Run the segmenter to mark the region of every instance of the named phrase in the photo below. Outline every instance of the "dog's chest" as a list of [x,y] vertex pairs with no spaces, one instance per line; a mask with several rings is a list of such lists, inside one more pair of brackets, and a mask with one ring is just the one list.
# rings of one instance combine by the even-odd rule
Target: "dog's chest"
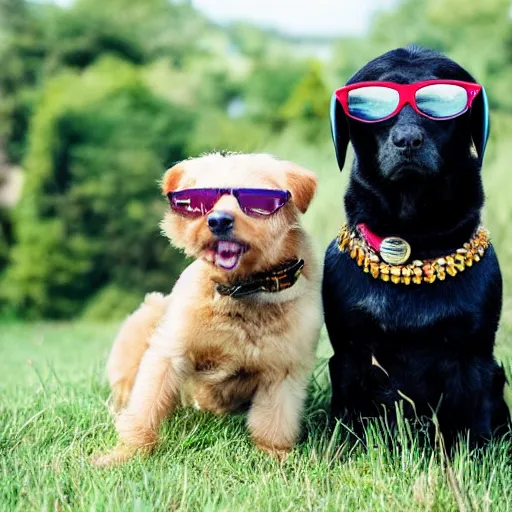
[[196,318],[196,335],[188,343],[188,356],[196,372],[212,374],[223,374],[232,372],[240,367],[245,367],[249,366],[255,370],[267,364],[266,360],[269,356],[283,340],[283,333],[289,330],[289,316],[286,305],[270,305],[263,307],[256,305],[237,304],[229,308],[213,305],[207,314],[202,314],[200,318]]

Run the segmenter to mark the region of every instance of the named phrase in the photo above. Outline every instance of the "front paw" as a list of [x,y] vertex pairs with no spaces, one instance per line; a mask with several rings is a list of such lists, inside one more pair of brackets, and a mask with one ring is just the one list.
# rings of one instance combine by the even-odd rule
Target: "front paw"
[[133,458],[136,454],[145,455],[149,454],[150,449],[146,447],[140,447],[124,445],[120,444],[111,451],[103,455],[96,455],[91,458],[91,463],[98,467],[114,467],[122,464]]
[[282,463],[286,460],[293,446],[289,445],[280,445],[272,444],[265,440],[257,438],[253,438],[253,442],[258,449],[267,453],[278,460]]
[[106,454],[102,455],[96,455],[91,458],[91,463],[98,467],[113,467],[121,464],[127,461],[133,457],[137,452],[136,448],[132,447],[124,446],[119,446]]

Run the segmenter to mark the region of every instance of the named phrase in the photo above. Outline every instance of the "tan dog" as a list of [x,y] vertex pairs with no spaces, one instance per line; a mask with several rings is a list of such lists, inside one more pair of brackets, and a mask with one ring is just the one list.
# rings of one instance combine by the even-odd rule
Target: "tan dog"
[[163,231],[175,245],[197,259],[181,275],[169,296],[149,294],[140,308],[125,321],[115,341],[108,363],[108,375],[116,409],[123,409],[115,421],[121,440],[113,452],[96,459],[98,466],[122,462],[138,451],[147,452],[154,446],[161,421],[170,415],[181,397],[183,402],[218,413],[232,412],[249,405],[248,427],[254,442],[259,448],[281,457],[291,449],[298,437],[302,410],[311,373],[314,366],[317,341],[323,320],[320,291],[321,273],[308,236],[299,223],[300,214],[305,212],[315,192],[316,176],[294,164],[266,155],[221,154],[217,153],[179,163],[165,173],[162,183],[164,195],[179,190],[216,187],[289,190],[292,198],[274,213],[266,215],[246,197],[244,203],[228,192],[217,199],[209,212],[198,212],[189,199],[176,199],[178,209],[188,209],[183,215],[171,209],[162,222]]

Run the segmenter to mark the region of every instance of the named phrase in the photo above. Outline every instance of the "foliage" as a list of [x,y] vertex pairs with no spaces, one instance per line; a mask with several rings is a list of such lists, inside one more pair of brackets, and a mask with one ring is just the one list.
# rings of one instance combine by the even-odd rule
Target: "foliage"
[[[168,291],[184,262],[158,233],[158,221],[166,206],[155,184],[167,166],[180,159],[216,149],[271,152],[314,169],[320,177],[318,196],[305,221],[315,233],[321,251],[342,220],[341,187],[329,134],[328,103],[332,90],[344,83],[353,72],[370,59],[394,47],[417,43],[443,51],[469,69],[486,87],[493,112],[493,126],[484,175],[489,199],[486,217],[499,252],[509,256],[506,221],[512,213],[500,197],[510,157],[507,140],[512,130],[512,97],[507,93],[512,79],[512,27],[508,0],[400,0],[392,9],[376,14],[368,35],[334,40],[330,59],[323,53],[329,41],[291,38],[241,22],[221,28],[204,17],[187,2],[162,0],[135,2],[131,0],[77,0],[68,7],[24,0],[0,0],[0,150],[12,165],[21,165],[25,174],[23,197],[15,209],[0,212],[0,310],[32,317],[68,317],[84,313],[95,318],[124,314],[148,290]],[[512,284],[511,270],[504,268],[506,293]]]
[[34,119],[25,165],[28,177],[23,197],[16,212],[17,242],[12,251],[10,266],[2,283],[2,293],[14,309],[27,315],[69,316],[78,313],[83,303],[105,284],[114,282],[129,291],[169,290],[183,265],[158,232],[158,224],[166,204],[159,196],[157,182],[162,173],[162,167],[184,158],[185,134],[194,117],[188,110],[157,99],[141,81],[137,68],[117,59],[105,58],[82,74],[68,73],[49,81]]

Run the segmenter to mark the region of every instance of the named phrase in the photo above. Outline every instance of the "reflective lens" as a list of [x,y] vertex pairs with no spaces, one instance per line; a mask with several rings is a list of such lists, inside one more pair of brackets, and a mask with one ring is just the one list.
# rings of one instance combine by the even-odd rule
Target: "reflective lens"
[[449,118],[460,114],[466,110],[468,99],[468,93],[464,88],[458,85],[448,84],[432,84],[424,87],[418,90],[415,96],[417,108],[426,115],[436,118]]
[[249,216],[268,216],[274,213],[288,202],[291,196],[290,192],[285,190],[261,189],[221,189],[210,188],[206,189],[188,189],[172,192],[168,194],[169,203],[173,211],[189,217],[197,217],[205,215],[213,209],[217,201],[225,194],[233,195],[237,200],[242,211]]
[[179,191],[173,192],[168,195],[171,208],[178,213],[188,216],[202,216],[212,210],[215,204],[221,196],[218,189],[186,189]]
[[273,214],[280,208],[286,204],[290,197],[290,192],[282,190],[252,189],[239,189],[235,194],[242,210],[249,216],[267,216]]
[[399,94],[397,90],[382,86],[367,86],[351,90],[348,94],[348,105],[349,113],[354,117],[364,121],[375,121],[383,119],[392,114],[399,104]]

